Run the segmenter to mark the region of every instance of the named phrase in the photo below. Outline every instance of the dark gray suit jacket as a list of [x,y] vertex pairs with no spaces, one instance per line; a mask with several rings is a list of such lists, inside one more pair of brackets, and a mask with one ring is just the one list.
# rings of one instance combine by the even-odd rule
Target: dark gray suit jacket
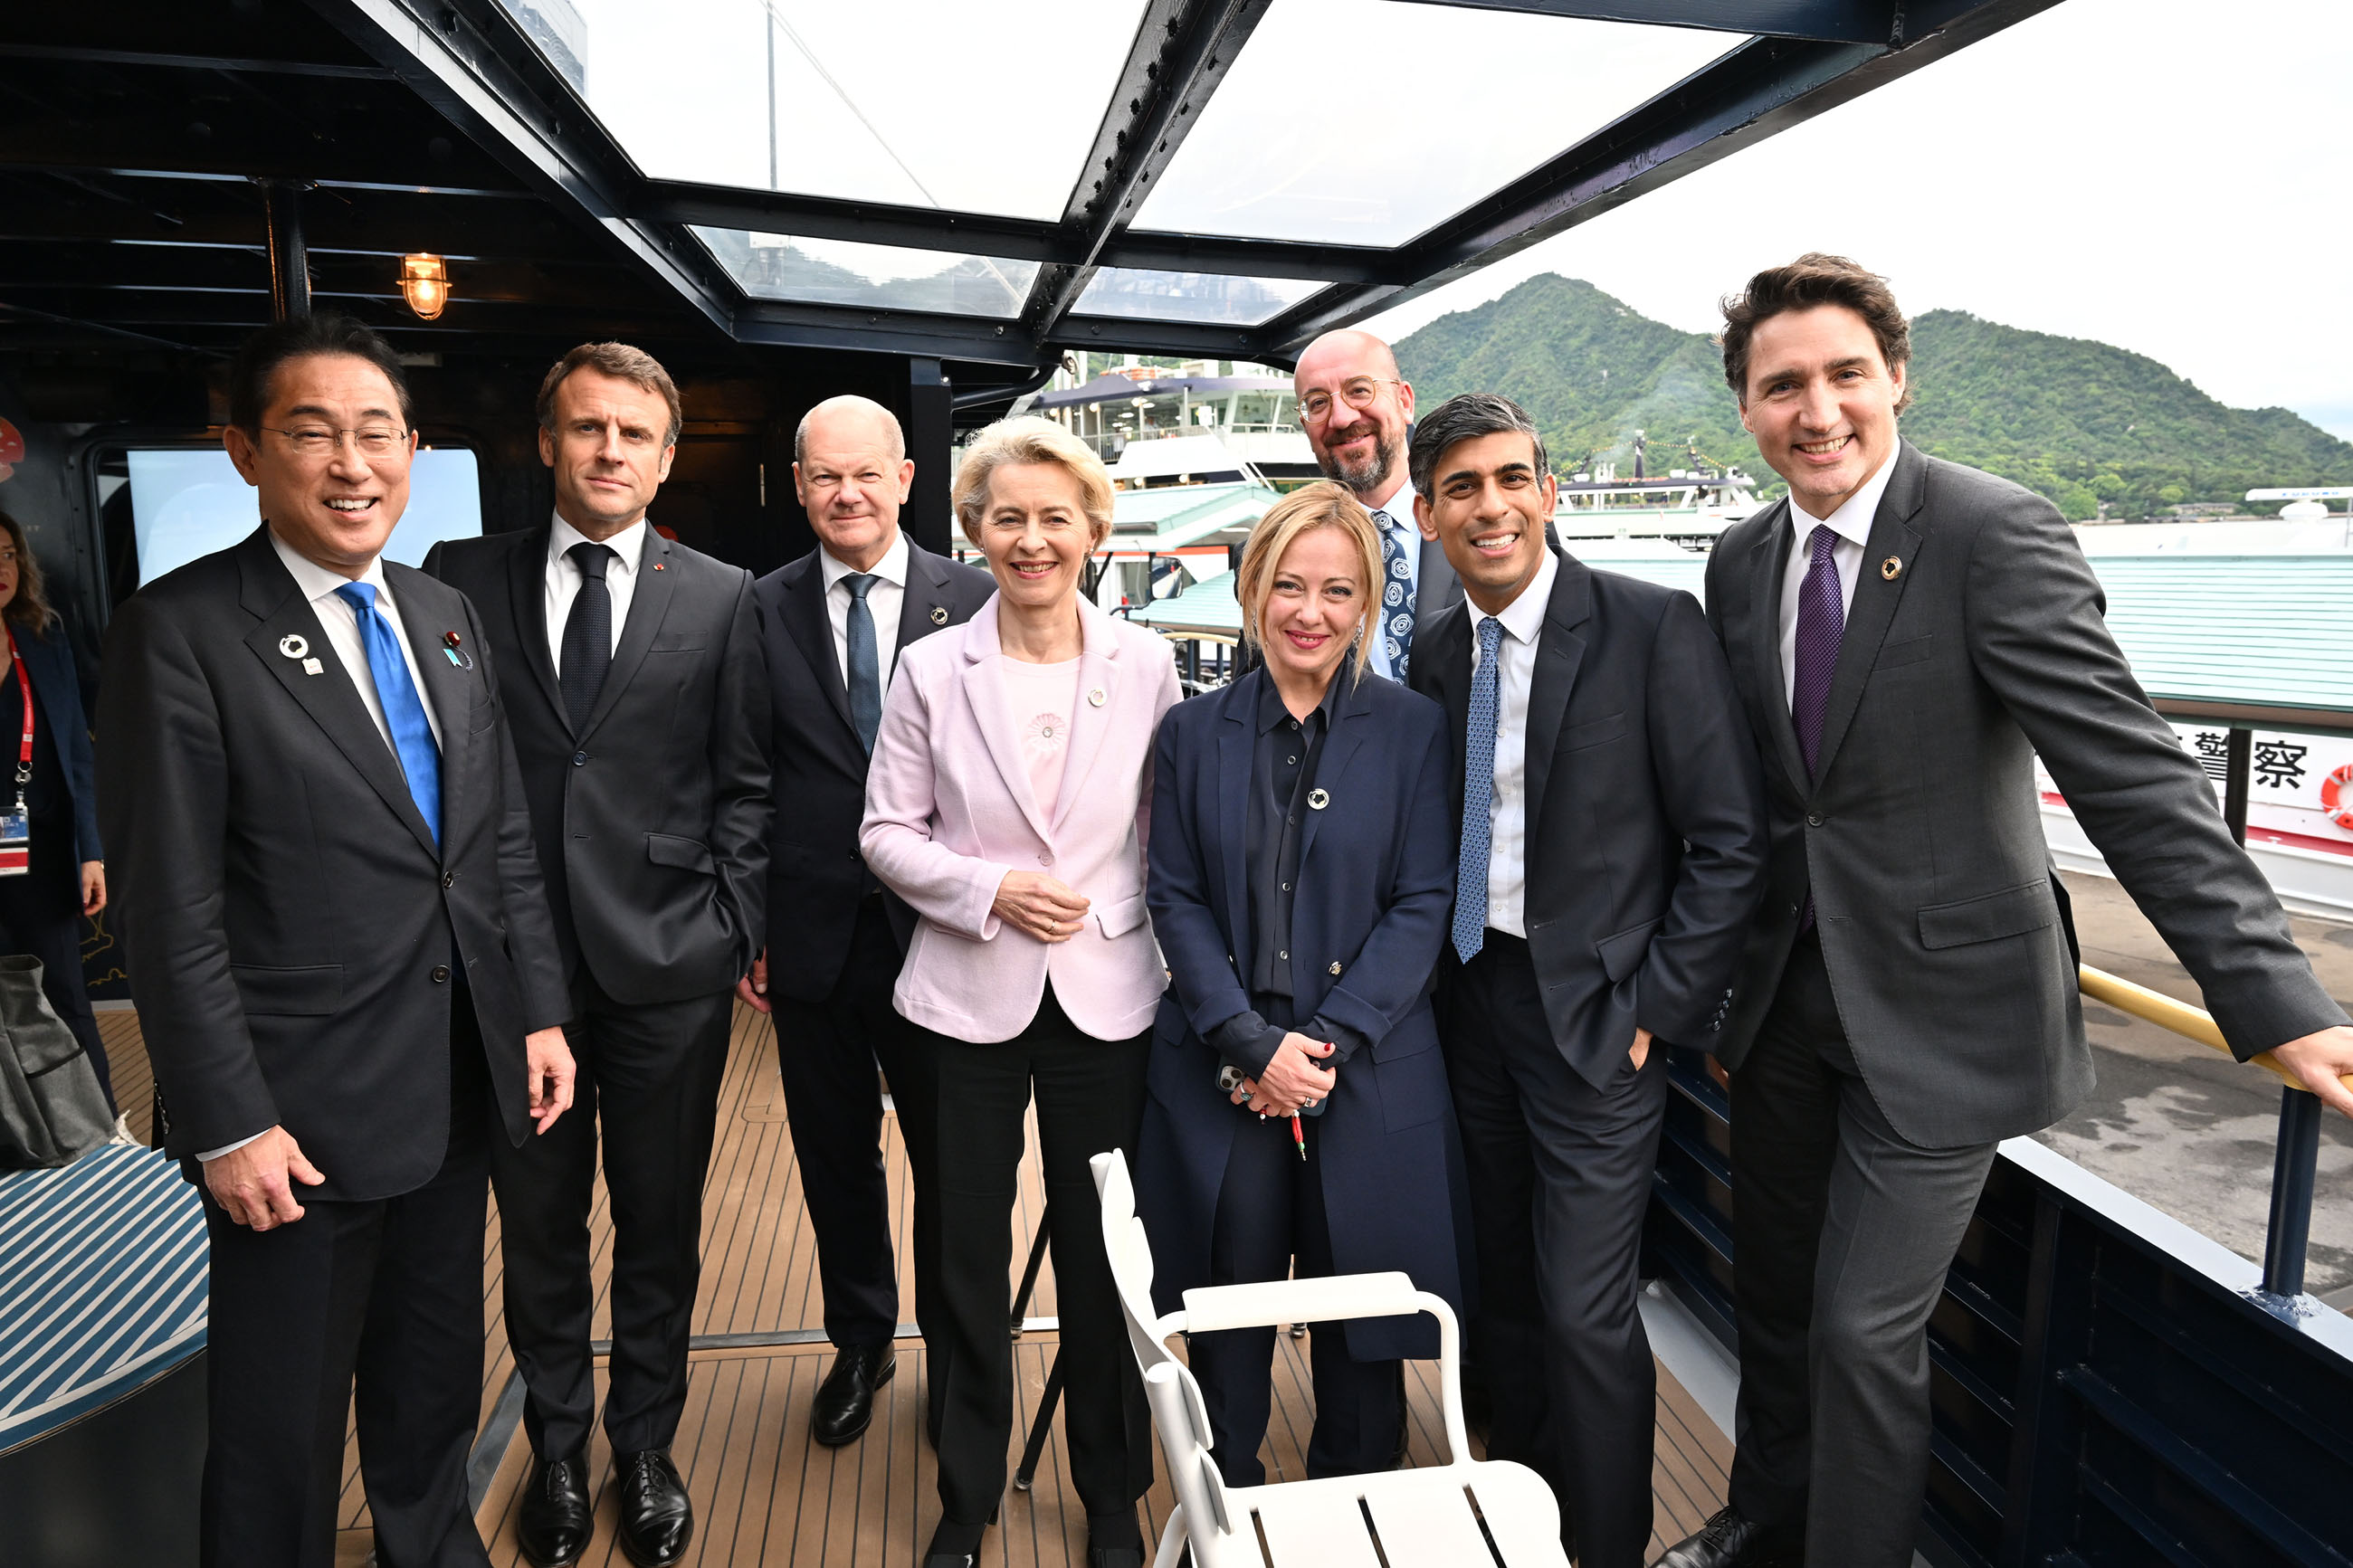
[[648,530],[630,603],[609,672],[584,728],[573,731],[552,659],[544,603],[549,525],[435,545],[425,569],[473,600],[495,657],[567,976],[584,965],[606,993],[623,1004],[649,1005],[710,995],[746,974],[759,949],[769,815],[765,686],[747,573]]
[[[301,1197],[366,1201],[422,1186],[441,1166],[448,1130],[452,944],[462,957],[500,1111],[515,1143],[527,1134],[525,1032],[563,1023],[568,1008],[514,757],[478,621],[463,596],[414,570],[387,563],[385,572],[441,731],[441,839],[438,850],[399,766],[264,530],[150,584],[115,612],[106,644],[97,737],[99,813],[110,846],[114,916],[160,1091],[159,1125],[167,1152],[184,1158],[283,1125],[328,1180]],[[450,631],[479,654],[471,669],[454,666],[442,652]],[[291,635],[326,667],[312,676],[280,646]]]
[[[770,861],[767,944],[771,989],[785,996],[814,1004],[829,995],[847,962],[860,899],[874,883],[858,849],[869,759],[849,718],[845,675],[835,654],[818,549],[757,580],[753,594],[768,676],[776,817]],[[996,592],[990,574],[921,549],[910,537],[908,573],[897,634],[899,656],[923,637],[968,620]],[[886,892],[902,946],[913,930],[913,912]]]
[[2224,826],[2207,779],[2147,700],[2104,623],[2104,594],[2070,530],[2049,502],[2008,480],[1928,457],[1904,443],[1866,547],[1831,689],[1816,781],[1809,783],[1788,712],[1778,647],[1781,583],[1792,538],[1785,500],[1725,531],[1707,566],[1707,604],[1763,752],[1774,837],[1768,897],[1749,942],[1719,1058],[1737,1068],[1770,1004],[1810,889],[1826,962],[1851,1047],[1878,1103],[1902,1136],[1926,1148],[1984,1142],[2042,1129],[2066,1114],[2094,1081],[2080,1006],[2073,921],[2042,834],[2033,762],[2039,756],[2111,868],[2204,990],[2206,1004],[2241,1058],[2345,1019],[2293,941],[2274,894]]
[[[1624,1071],[1638,1026],[1670,1042],[1712,1048],[1727,1014],[1728,992],[1764,882],[1766,817],[1755,748],[1722,658],[1691,595],[1589,567],[1557,551],[1558,566],[1537,647],[1526,725],[1526,935],[1553,1037],[1568,1065],[1599,1089]],[[1409,684],[1445,706],[1455,763],[1449,775],[1451,821],[1461,824],[1472,655],[1470,606],[1459,601],[1416,639]]]

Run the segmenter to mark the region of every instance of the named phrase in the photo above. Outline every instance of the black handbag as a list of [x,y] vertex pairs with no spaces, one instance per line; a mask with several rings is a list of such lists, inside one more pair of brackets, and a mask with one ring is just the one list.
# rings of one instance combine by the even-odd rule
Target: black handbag
[[38,958],[21,954],[0,956],[0,1169],[58,1168],[111,1139],[114,1120],[93,1068],[79,1040],[50,1006],[42,990],[43,966]]

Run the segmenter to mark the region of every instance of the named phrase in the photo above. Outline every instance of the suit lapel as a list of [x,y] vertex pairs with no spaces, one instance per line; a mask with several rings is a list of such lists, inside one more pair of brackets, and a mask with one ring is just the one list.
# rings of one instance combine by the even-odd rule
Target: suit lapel
[[807,571],[786,579],[783,609],[787,631],[807,664],[825,697],[855,745],[859,744],[847,698],[846,677],[834,652],[820,552],[815,550],[802,559]]
[[615,707],[638,668],[662,623],[671,597],[674,567],[667,564],[675,547],[648,522],[630,604],[620,641],[585,729],[576,739],[585,740]]
[[1525,738],[1525,830],[1532,843],[1543,813],[1553,756],[1587,644],[1579,627],[1590,617],[1592,603],[1591,572],[1572,557],[1556,553],[1557,569],[1535,652]]
[[470,723],[475,676],[449,662],[445,635],[453,631],[463,637],[465,627],[428,621],[425,593],[413,587],[412,581],[429,581],[396,563],[386,564],[387,581],[398,574],[396,605],[424,688],[423,695],[438,722],[440,740],[441,821],[445,846],[453,825],[462,820],[463,790],[473,739]]
[[[1317,789],[1345,805],[1346,787],[1335,789],[1331,786],[1345,779],[1347,766],[1365,739],[1366,726],[1361,721],[1369,713],[1371,701],[1360,684],[1344,688],[1336,696],[1332,708],[1333,729],[1324,741],[1315,773]],[[1303,865],[1312,850],[1325,811],[1314,809],[1312,801],[1302,829],[1301,860]],[[1354,670],[1345,659],[1333,678],[1343,682],[1353,682]]]
[[1224,875],[1226,911],[1233,955],[1252,950],[1247,881],[1249,849],[1249,797],[1253,784],[1254,717],[1266,677],[1262,670],[1255,670],[1227,687],[1220,700],[1223,722],[1219,730],[1217,789],[1220,853],[1218,858]]
[[993,602],[968,623],[964,684],[973,717],[1006,788],[1039,839],[1050,841],[1050,825],[1032,791],[1027,763],[1020,752],[1018,736],[1013,731]]
[[[1445,710],[1451,744],[1450,813],[1459,825],[1462,804],[1463,773],[1471,675],[1467,647],[1469,611],[1457,605],[1429,629],[1426,647],[1417,648],[1416,670],[1426,672],[1435,688],[1433,694]],[[1425,657],[1435,661],[1426,665],[1419,661]]]
[[[414,801],[396,757],[364,707],[348,673],[338,674],[341,660],[316,616],[269,542],[266,522],[248,541],[241,565],[241,605],[259,622],[244,639],[248,647],[417,839],[438,860],[438,847]],[[323,665],[320,675],[305,674],[301,657],[289,657],[280,646],[289,637],[298,637]],[[373,679],[365,668],[355,672],[361,679]]]
[[1068,752],[1052,813],[1052,824],[1058,827],[1079,797],[1085,779],[1104,742],[1119,701],[1121,672],[1116,640],[1108,617],[1083,598],[1080,600],[1080,617],[1084,640],[1070,727]]
[[[1827,704],[1815,779],[1827,777],[1915,564],[1924,535],[1913,524],[1923,500],[1926,460],[1908,443],[1898,450],[1896,469],[1877,510],[1844,627]],[[1885,575],[1883,563],[1893,559],[1900,563],[1893,579]]]
[[1779,625],[1783,580],[1793,539],[1787,500],[1775,502],[1760,521],[1761,531],[1753,541],[1747,568],[1750,610],[1752,674],[1765,710],[1766,743],[1800,796],[1811,791],[1789,710],[1781,658]]
[[539,527],[507,558],[512,619],[517,630],[524,661],[558,719],[569,728],[568,709],[562,697],[557,670],[551,656],[545,602],[548,544],[552,528]]
[[[900,656],[913,643],[946,626],[952,612],[947,591],[948,576],[941,560],[915,545],[910,539],[906,582],[902,593],[896,647]],[[894,656],[892,675],[894,679],[898,660]]]

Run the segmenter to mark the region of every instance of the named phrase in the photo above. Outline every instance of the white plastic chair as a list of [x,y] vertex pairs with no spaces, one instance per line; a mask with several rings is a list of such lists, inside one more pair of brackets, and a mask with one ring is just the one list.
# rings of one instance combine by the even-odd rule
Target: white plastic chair
[[[1460,1395],[1459,1327],[1449,1305],[1398,1271],[1198,1289],[1184,1293],[1185,1310],[1157,1317],[1151,1307],[1152,1260],[1124,1154],[1113,1151],[1092,1157],[1106,1248],[1177,1501],[1158,1544],[1155,1568],[1174,1568],[1187,1545],[1197,1568],[1569,1568],[1560,1543],[1558,1505],[1540,1476],[1515,1463],[1470,1460]],[[1426,1312],[1440,1321],[1442,1415],[1451,1462],[1439,1466],[1240,1489],[1226,1488],[1210,1455],[1213,1435],[1198,1384],[1166,1343],[1171,1334]]]

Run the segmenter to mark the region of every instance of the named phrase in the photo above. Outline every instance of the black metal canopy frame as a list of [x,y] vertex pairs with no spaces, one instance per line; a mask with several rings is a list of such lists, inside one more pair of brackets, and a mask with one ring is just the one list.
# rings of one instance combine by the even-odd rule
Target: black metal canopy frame
[[[456,333],[486,349],[580,332],[892,353],[942,361],[961,405],[1029,381],[1071,348],[1292,363],[1313,336],[1413,299],[2046,9],[2058,0],[1403,0],[1397,3],[1740,32],[1750,39],[1449,218],[1392,248],[1136,231],[1133,223],[1273,0],[1149,0],[1076,185],[1055,222],[681,182],[648,177],[497,0],[219,0],[206,5],[118,0],[83,6],[17,5],[0,16],[0,324],[19,342],[79,325],[218,349],[266,319],[272,284],[257,180],[280,203],[298,184],[312,293],[415,340]],[[1016,319],[755,299],[688,229],[691,226],[1000,258],[1039,265]],[[1077,306],[1103,267],[1323,284],[1260,326],[1195,324],[1083,314]],[[390,258],[422,249],[464,258],[461,287],[440,321],[417,321],[401,310]]]

